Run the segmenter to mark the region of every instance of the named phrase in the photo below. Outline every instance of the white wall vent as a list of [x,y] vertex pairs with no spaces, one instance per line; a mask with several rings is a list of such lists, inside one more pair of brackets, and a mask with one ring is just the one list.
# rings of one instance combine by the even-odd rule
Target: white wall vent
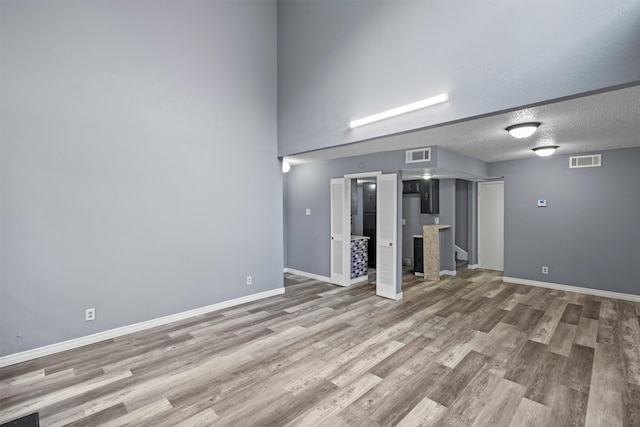
[[601,166],[601,154],[595,154],[597,155],[577,156],[571,156],[569,164],[570,168],[599,167]]
[[431,148],[420,148],[422,149],[406,150],[406,163],[413,163],[431,161],[430,152],[431,154]]

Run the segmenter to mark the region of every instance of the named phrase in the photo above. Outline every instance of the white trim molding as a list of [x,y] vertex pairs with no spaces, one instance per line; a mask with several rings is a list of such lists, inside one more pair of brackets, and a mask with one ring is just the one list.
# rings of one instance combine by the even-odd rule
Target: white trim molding
[[350,283],[348,284],[353,285],[359,283],[368,281],[369,279],[368,274],[356,278],[350,279]]
[[442,270],[438,273],[442,276],[442,275],[455,276],[457,275],[457,272],[454,270]]
[[283,287],[268,291],[257,293],[211,305],[206,306],[174,314],[105,331],[90,335],[69,340],[33,349],[0,357],[0,368],[42,357],[65,351],[132,333],[159,326],[196,316],[228,308],[242,304],[278,295],[284,294],[285,290]]
[[640,302],[640,295],[621,293],[596,289],[586,288],[576,286],[552,283],[518,278],[508,277],[504,276],[502,281],[506,282],[532,286],[578,293],[609,298]]
[[468,255],[467,251],[466,251],[461,248],[457,246],[454,246],[456,254],[457,252],[458,258],[460,260],[468,261]]
[[479,268],[479,264],[468,264],[467,269],[475,269]]
[[371,172],[364,172],[358,173],[346,174],[345,173],[344,178],[348,179],[357,178],[366,178],[375,176],[382,175],[382,171],[373,171]]
[[306,272],[290,268],[284,268],[284,273],[288,273],[297,275],[317,280],[323,281],[329,283],[331,283],[329,277],[318,275],[311,273]]
[[396,294],[395,300],[397,301],[402,299],[403,297],[403,292],[400,292]]

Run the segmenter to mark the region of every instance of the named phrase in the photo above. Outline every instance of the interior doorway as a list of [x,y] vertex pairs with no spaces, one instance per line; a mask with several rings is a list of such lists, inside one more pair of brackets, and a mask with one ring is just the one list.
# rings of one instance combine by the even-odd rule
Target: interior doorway
[[[351,174],[331,180],[331,282],[343,286],[348,286],[357,282],[357,278],[352,277],[352,268],[359,268],[352,258],[353,251],[357,250],[357,242],[366,239],[368,245],[374,246],[367,253],[375,253],[375,259],[371,265],[375,267],[375,277],[376,295],[398,300],[397,283],[397,244],[398,240],[397,225],[397,174],[384,174],[380,172],[369,173]],[[353,197],[359,189],[354,192],[352,187],[359,179],[369,184],[366,200],[363,195],[362,212],[362,235],[352,234],[358,227],[360,209],[354,209]],[[369,237],[365,232],[365,210],[368,215],[366,227]],[[375,218],[375,226],[370,222]]]

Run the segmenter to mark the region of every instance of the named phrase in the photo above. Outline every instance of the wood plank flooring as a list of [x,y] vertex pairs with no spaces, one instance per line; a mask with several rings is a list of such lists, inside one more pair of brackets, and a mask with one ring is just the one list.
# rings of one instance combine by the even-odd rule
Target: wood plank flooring
[[286,273],[286,294],[0,369],[0,423],[39,411],[42,426],[218,426],[420,426],[640,426],[640,303],[504,283],[498,273],[484,270],[462,270],[458,276],[430,283],[408,274],[404,276],[404,299],[397,302],[374,296],[374,286],[366,283],[344,288]]

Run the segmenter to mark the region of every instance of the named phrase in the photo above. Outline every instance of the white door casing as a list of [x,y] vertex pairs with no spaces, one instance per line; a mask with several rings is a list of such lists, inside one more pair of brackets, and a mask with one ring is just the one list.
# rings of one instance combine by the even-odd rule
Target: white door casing
[[478,186],[478,261],[479,267],[493,270],[504,271],[504,181],[493,181],[491,182],[481,182]]
[[377,177],[377,225],[376,272],[376,295],[396,300],[397,291],[397,174],[384,174]]

